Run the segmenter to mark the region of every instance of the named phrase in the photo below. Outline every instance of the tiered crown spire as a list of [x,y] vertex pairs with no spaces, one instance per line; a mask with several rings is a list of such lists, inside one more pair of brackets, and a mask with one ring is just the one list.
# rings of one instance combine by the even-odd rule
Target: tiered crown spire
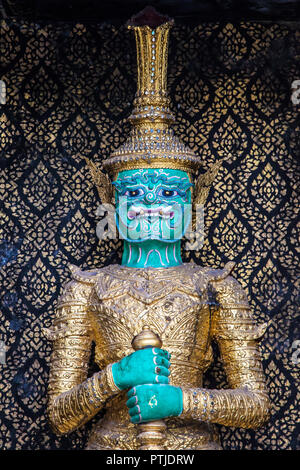
[[152,127],[153,122],[160,123],[162,128],[166,128],[172,122],[174,122],[174,117],[170,110],[170,100],[167,93],[167,77],[168,43],[169,33],[174,21],[166,17],[156,14],[156,26],[151,25],[137,25],[139,19],[143,21],[144,15],[139,14],[128,23],[128,28],[134,30],[136,40],[137,52],[138,76],[137,91],[134,103],[134,110],[129,118],[134,126],[145,128]]
[[103,161],[103,166],[114,179],[119,171],[140,168],[172,168],[184,170],[190,173],[198,168],[200,161],[191,150],[178,140],[170,126],[174,121],[174,117],[170,109],[170,100],[167,93],[167,67],[169,31],[173,24],[173,20],[156,12],[153,7],[147,7],[128,22],[129,29],[133,29],[135,33],[137,52],[137,61],[138,75],[137,90],[132,113],[129,119],[133,127],[130,135],[126,142],[120,147],[107,159]]

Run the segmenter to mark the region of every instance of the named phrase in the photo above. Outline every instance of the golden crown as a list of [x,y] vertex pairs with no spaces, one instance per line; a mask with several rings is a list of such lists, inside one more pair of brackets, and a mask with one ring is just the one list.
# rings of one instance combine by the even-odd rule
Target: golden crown
[[[192,177],[193,173],[197,171],[201,164],[200,159],[176,137],[170,126],[175,120],[170,108],[170,100],[167,93],[167,65],[169,32],[174,22],[168,17],[160,14],[152,7],[146,7],[143,11],[129,20],[128,28],[134,30],[136,40],[137,54],[138,84],[132,113],[129,119],[132,124],[132,130],[126,142],[121,146],[108,158],[103,161],[103,167],[109,175],[111,180],[115,180],[120,171],[143,168],[160,168],[179,169],[185,171]],[[209,168],[207,172],[198,177],[193,193],[193,204],[204,204],[211,186],[222,163],[221,159]],[[96,186],[102,202],[114,203],[113,198],[113,189],[109,178],[92,162],[86,159],[93,180]]]
[[134,30],[137,50],[137,60],[138,78],[137,89],[132,113],[129,119],[132,125],[132,129],[130,135],[124,144],[115,151],[110,157],[103,161],[103,167],[114,180],[118,172],[124,170],[142,168],[169,168],[180,169],[192,174],[199,167],[200,161],[189,148],[179,141],[170,126],[175,120],[170,108],[170,101],[167,91],[167,68],[169,31],[173,24],[173,20],[156,12],[152,7],[148,7],[128,21],[128,28]]

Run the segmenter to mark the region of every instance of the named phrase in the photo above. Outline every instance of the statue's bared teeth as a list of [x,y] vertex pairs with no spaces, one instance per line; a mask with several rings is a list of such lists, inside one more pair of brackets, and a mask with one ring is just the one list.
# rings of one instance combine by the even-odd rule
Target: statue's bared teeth
[[153,209],[147,209],[136,207],[135,208],[128,211],[128,218],[131,220],[137,217],[140,218],[150,216],[157,217],[161,217],[165,219],[173,218],[174,216],[174,211],[171,211],[171,206],[170,206],[163,208],[161,206]]

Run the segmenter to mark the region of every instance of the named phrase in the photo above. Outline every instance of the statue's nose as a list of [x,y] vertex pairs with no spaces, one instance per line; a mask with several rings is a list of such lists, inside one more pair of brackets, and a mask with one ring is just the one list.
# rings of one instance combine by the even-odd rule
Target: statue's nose
[[148,192],[145,196],[144,198],[145,202],[149,204],[153,204],[156,200],[156,194],[153,192]]

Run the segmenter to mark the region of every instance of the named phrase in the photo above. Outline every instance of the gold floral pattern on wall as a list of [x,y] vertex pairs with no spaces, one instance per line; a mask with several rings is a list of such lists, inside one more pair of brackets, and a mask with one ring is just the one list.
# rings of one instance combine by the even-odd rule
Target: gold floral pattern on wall
[[[96,210],[99,203],[95,189],[91,187],[83,156],[99,163],[124,141],[129,129],[126,119],[130,113],[135,91],[136,63],[134,39],[125,28],[107,24],[44,23],[40,24],[3,20],[1,27],[2,78],[7,86],[6,105],[1,105],[0,182],[0,218],[1,312],[0,339],[6,345],[6,364],[1,364],[0,395],[0,447],[4,449],[66,449],[83,448],[91,423],[83,429],[59,438],[50,431],[45,413],[50,347],[41,330],[51,325],[57,298],[64,282],[70,278],[69,262],[87,269],[120,262],[120,240],[99,241],[96,236]],[[299,366],[297,359],[296,341],[300,339],[297,318],[299,303],[297,284],[299,249],[299,196],[297,188],[300,127],[299,108],[291,102],[291,83],[299,77],[299,43],[300,25],[249,22],[236,24],[225,23],[177,24],[171,32],[169,62],[169,90],[177,123],[176,132],[203,160],[203,171],[221,158],[226,158],[205,208],[205,243],[200,251],[183,252],[184,260],[222,268],[227,261],[236,261],[234,274],[246,290],[257,320],[270,322],[261,347],[272,406],[271,420],[265,427],[256,431],[219,427],[224,449],[297,449],[299,445],[296,428]],[[207,385],[227,386],[217,350],[216,361],[206,378]]]

